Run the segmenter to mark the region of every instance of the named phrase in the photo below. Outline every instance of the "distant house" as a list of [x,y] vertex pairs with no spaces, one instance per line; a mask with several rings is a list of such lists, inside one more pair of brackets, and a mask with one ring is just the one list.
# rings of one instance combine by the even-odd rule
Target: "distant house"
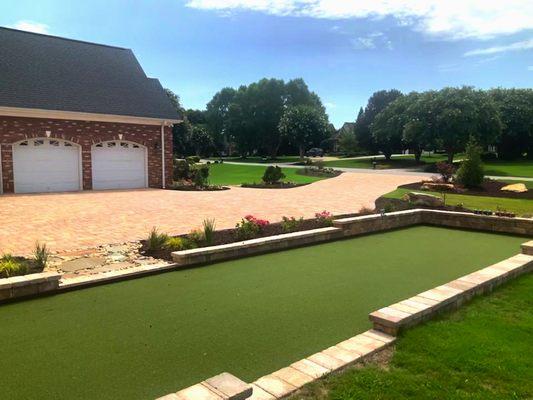
[[155,187],[162,189],[172,178],[172,142],[171,125],[180,119],[158,80],[147,77],[131,50],[122,48],[26,32],[0,27],[0,193],[23,193]]
[[335,152],[339,151],[338,146],[339,139],[342,134],[347,133],[355,134],[355,122],[345,122],[342,127],[338,130],[336,132],[334,136],[334,141],[333,148]]

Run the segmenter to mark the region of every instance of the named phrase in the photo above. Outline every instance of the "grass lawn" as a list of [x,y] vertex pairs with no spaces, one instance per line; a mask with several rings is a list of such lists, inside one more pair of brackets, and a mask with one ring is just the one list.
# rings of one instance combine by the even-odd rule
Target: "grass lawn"
[[[0,306],[1,331],[4,344],[0,348],[1,397],[7,399],[131,399],[150,400],[182,388],[226,370],[249,382],[369,328],[368,313],[372,311],[501,260],[519,252],[519,245],[526,240],[521,237],[421,226],[222,263],[206,267],[173,272]],[[515,324],[521,321],[509,317],[509,342],[519,342],[523,336],[514,337]],[[500,353],[492,352],[495,360]]]
[[[415,162],[414,155],[398,156],[393,156],[390,161],[386,161],[382,155],[375,158],[378,163],[377,168],[382,169],[409,168],[421,168],[425,165],[447,160],[447,155],[443,154],[435,154],[433,155],[425,155],[421,157],[421,161],[425,164],[418,164]],[[357,168],[372,169],[372,159],[341,159],[337,160],[324,162],[326,166],[331,167]],[[456,155],[454,159],[460,159],[463,155]]]
[[486,296],[475,299],[472,303],[457,311],[427,324],[408,331],[397,341],[396,350],[388,367],[371,364],[361,369],[351,369],[340,375],[329,377],[305,388],[300,394],[293,396],[290,400],[317,399],[399,400],[416,399],[464,399],[472,400],[529,399],[533,398],[533,299],[533,275],[529,274]]
[[[260,183],[266,167],[249,165],[243,165],[227,164],[223,164],[211,164],[209,180],[211,184],[220,185],[239,185],[245,183]],[[281,168],[286,177],[284,180],[297,183],[311,183],[323,179],[322,177],[315,177],[299,175],[296,168]]]
[[[223,160],[225,161],[229,161],[247,163],[266,163],[266,164],[278,162],[279,163],[292,163],[300,161],[299,156],[279,156],[273,160],[269,158],[265,160],[261,157],[252,156],[254,157],[240,158],[242,157],[224,157]],[[212,160],[219,160],[219,158],[212,158]]]
[[492,161],[484,163],[485,167],[485,171],[486,175],[501,176],[509,176],[526,177],[533,178],[533,160],[521,160],[519,161]]
[[[454,205],[463,204],[464,207],[471,209],[479,209],[496,211],[499,207],[509,212],[513,212],[519,215],[529,214],[533,214],[533,200],[504,198],[497,197],[479,196],[456,194],[446,194],[446,205]],[[383,196],[387,198],[401,199],[403,195],[413,191],[409,189],[399,188]],[[419,191],[422,193],[432,194],[437,196],[441,196],[441,194],[437,192],[427,191]]]

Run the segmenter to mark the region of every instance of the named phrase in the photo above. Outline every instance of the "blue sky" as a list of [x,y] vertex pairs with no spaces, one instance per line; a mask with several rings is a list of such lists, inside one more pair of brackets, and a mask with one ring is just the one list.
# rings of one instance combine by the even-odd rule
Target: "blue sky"
[[482,88],[501,87],[533,87],[533,3],[529,0],[486,1],[482,0],[409,0],[398,2],[383,0],[190,0],[115,1],[3,0],[0,5],[0,25],[48,33],[54,35],[132,48],[149,76],[159,78],[163,85],[179,94],[185,107],[202,109],[218,90],[226,86],[237,87],[265,77],[288,79],[302,77],[321,97],[326,106],[332,122],[338,127],[345,121],[353,121],[360,106],[364,106],[371,93],[377,90],[395,88],[404,91],[434,89],[449,85],[472,85]]

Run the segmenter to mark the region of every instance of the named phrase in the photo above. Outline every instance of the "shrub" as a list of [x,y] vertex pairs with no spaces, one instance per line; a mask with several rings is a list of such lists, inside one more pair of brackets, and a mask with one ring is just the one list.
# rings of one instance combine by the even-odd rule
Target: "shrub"
[[458,182],[467,187],[476,187],[481,185],[484,180],[484,168],[481,159],[481,149],[477,144],[474,139],[471,139],[466,148],[466,159],[462,162],[460,167],[457,172],[456,178]]
[[209,245],[213,243],[214,237],[215,228],[216,226],[215,219],[205,219],[203,222],[203,235],[205,239],[205,242]]
[[191,179],[196,187],[203,187],[208,185],[209,170],[209,166],[207,165],[196,165],[198,166],[194,166],[191,170]]
[[453,176],[455,172],[455,168],[452,164],[445,162],[437,162],[436,165],[437,172],[439,173],[442,179],[442,181],[446,183],[450,181],[450,180]]
[[315,217],[316,221],[322,225],[327,226],[332,225],[333,221],[333,215],[329,212],[324,210],[324,211],[315,214]]
[[146,244],[147,250],[152,251],[159,251],[163,249],[165,244],[169,238],[169,236],[168,235],[164,233],[160,233],[156,227],[153,227],[146,242]]
[[364,206],[359,209],[359,214],[365,215],[369,215],[374,213],[374,210],[371,208]]
[[0,278],[8,278],[14,276],[23,275],[27,273],[27,266],[25,263],[18,260],[14,257],[9,254],[6,254],[0,258]]
[[196,247],[195,243],[186,238],[178,237],[169,237],[165,242],[163,246],[164,249],[170,251],[177,251],[190,249]]
[[259,219],[251,215],[246,215],[240,222],[236,224],[236,230],[235,235],[238,240],[244,240],[253,238],[257,236],[261,232],[263,228],[269,225],[269,221],[265,220]]
[[204,242],[205,240],[204,232],[202,230],[198,229],[193,229],[187,236],[190,241],[197,244]]
[[303,216],[298,219],[294,217],[289,217],[283,216],[282,219],[281,225],[283,232],[287,233],[296,231],[304,221]]
[[35,260],[35,264],[39,269],[43,270],[46,268],[50,254],[49,250],[47,248],[46,244],[42,244],[42,245],[38,242],[36,242],[33,254]]
[[268,167],[267,167],[264,173],[262,180],[267,184],[274,184],[279,183],[279,181],[286,177],[285,176],[279,166],[270,166]]
[[190,156],[186,158],[186,160],[187,162],[192,165],[193,164],[199,163],[201,159],[200,158],[199,156]]
[[190,179],[190,170],[191,168],[189,163],[185,160],[176,160],[174,161],[173,172],[173,180],[178,181]]

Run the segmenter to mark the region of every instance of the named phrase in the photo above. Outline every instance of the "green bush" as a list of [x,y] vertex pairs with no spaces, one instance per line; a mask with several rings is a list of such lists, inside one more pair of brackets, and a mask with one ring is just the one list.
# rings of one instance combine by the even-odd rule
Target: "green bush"
[[152,251],[159,251],[163,249],[165,244],[169,238],[167,234],[159,232],[157,228],[155,226],[151,231],[147,240],[146,243],[147,250]]
[[14,257],[8,254],[6,254],[0,258],[0,278],[8,278],[14,276],[23,275],[27,273],[28,269],[26,263],[18,260]]
[[174,161],[173,172],[173,180],[178,181],[190,179],[190,172],[191,168],[189,163],[185,160],[176,160]]
[[190,156],[186,158],[186,161],[190,164],[195,164],[200,162],[200,157],[198,156]]
[[196,247],[195,243],[194,243],[190,240],[188,238],[176,237],[169,237],[165,242],[163,245],[163,249],[170,251],[178,251],[190,249]]
[[50,254],[49,250],[47,248],[46,244],[42,244],[42,245],[38,242],[36,242],[33,254],[34,256],[35,264],[40,270],[44,270],[46,268]]
[[196,244],[199,244],[204,242],[205,240],[204,232],[202,230],[198,229],[193,229],[187,236],[190,241]]
[[208,185],[209,170],[209,166],[207,165],[195,165],[191,170],[191,177],[193,182],[195,186],[200,187],[204,187]]
[[288,233],[293,232],[298,230],[298,229],[302,224],[304,220],[301,216],[298,220],[294,217],[289,217],[283,216],[282,219],[281,225],[283,232]]
[[280,182],[285,176],[279,166],[270,166],[268,167],[267,167],[262,178],[263,182],[267,184],[275,184]]
[[471,139],[466,148],[466,159],[462,162],[460,167],[457,172],[456,179],[459,183],[467,187],[478,187],[483,183],[484,177],[484,169],[481,158],[482,149],[477,144],[475,140]]

